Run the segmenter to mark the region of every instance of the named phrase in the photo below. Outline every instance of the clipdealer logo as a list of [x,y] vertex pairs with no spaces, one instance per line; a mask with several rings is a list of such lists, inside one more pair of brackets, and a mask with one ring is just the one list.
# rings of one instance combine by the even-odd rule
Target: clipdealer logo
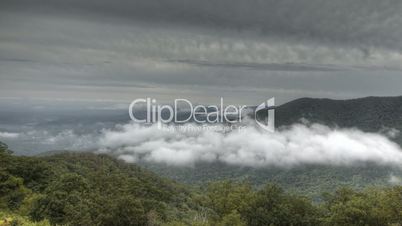
[[244,105],[224,105],[224,98],[220,98],[220,105],[195,105],[187,99],[182,98],[174,100],[172,105],[164,104],[158,104],[156,99],[148,97],[146,98],[135,99],[129,106],[129,115],[132,121],[139,123],[151,124],[155,123],[170,124],[184,124],[189,122],[214,124],[221,123],[228,123],[232,124],[241,123],[244,117],[250,114],[250,110],[254,109],[254,120],[259,127],[270,132],[275,132],[275,98],[271,98],[265,101],[256,107],[251,107]]
[[[274,132],[275,130],[275,98],[271,98],[257,106],[254,112],[254,117],[256,122],[261,128],[270,132]],[[261,112],[263,113],[265,117],[260,118],[258,114],[260,113]]]

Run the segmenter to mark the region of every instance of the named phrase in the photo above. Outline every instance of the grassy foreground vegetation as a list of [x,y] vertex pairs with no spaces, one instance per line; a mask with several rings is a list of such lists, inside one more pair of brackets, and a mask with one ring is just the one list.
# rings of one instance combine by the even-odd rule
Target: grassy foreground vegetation
[[374,188],[359,191],[347,188],[341,188],[332,193],[322,194],[322,202],[316,203],[303,196],[286,192],[280,187],[272,184],[256,189],[247,182],[219,181],[210,183],[202,188],[187,187],[170,180],[162,178],[133,164],[127,164],[105,155],[98,155],[87,153],[67,153],[42,157],[24,157],[11,155],[6,145],[0,144],[0,226],[10,225],[87,225],[103,225],[108,226],[131,225],[158,225],[179,226],[183,225],[214,226],[305,225],[402,225],[402,187]]

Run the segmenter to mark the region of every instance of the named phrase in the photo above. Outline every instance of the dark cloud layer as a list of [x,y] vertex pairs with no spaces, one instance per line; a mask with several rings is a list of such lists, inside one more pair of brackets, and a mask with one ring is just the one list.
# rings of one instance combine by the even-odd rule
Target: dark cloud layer
[[261,0],[127,0],[112,1],[108,0],[59,0],[19,1],[14,0],[10,1],[2,1],[2,10],[8,10],[62,14],[91,18],[98,20],[112,21],[118,19],[130,21],[137,21],[168,24],[186,25],[220,29],[254,30],[264,35],[295,36],[307,39],[316,39],[322,41],[330,41],[336,43],[348,43],[358,45],[362,44],[380,46],[402,50],[402,13],[402,2],[398,0],[356,0],[352,1],[346,0]]
[[150,96],[170,100],[175,97],[183,97],[200,101],[217,101],[221,96],[243,103],[250,104],[275,95],[282,102],[302,96],[344,98],[372,95],[399,95],[402,74],[402,1],[398,0],[239,0],[109,0],[2,0],[0,6],[0,97],[15,97],[128,100],[139,97]]

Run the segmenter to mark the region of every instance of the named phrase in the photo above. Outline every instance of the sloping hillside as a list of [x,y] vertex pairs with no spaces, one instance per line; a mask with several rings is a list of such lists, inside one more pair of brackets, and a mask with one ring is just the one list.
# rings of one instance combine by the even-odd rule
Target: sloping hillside
[[309,120],[311,122],[316,122],[331,126],[348,127],[355,127],[365,131],[376,132],[386,128],[394,128],[398,129],[402,128],[402,96],[398,97],[369,97],[356,99],[346,100],[318,99],[310,98],[303,98],[292,101],[277,107],[275,115],[277,126],[290,125],[298,121],[302,118]]
[[140,168],[132,164],[128,164],[105,155],[98,155],[90,153],[66,153],[43,157],[31,157],[15,156],[8,152],[3,143],[0,152],[0,210],[15,211],[21,215],[28,216],[35,221],[49,220],[51,224],[88,225],[145,225],[149,223],[168,222],[178,218],[183,219],[191,219],[197,207],[193,203],[188,189],[168,179],[164,179],[146,170]]

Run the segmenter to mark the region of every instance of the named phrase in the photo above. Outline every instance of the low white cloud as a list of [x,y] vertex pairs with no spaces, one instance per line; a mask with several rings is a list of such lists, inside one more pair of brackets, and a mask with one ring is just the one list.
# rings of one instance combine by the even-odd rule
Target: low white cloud
[[[191,166],[198,162],[221,162],[234,165],[256,167],[267,167],[272,166],[289,168],[304,165],[317,165],[350,166],[368,163],[374,163],[378,165],[397,167],[402,166],[402,150],[400,146],[392,141],[388,132],[396,130],[391,129],[383,130],[378,133],[368,133],[355,129],[332,128],[318,124],[309,124],[305,122],[280,129],[274,133],[267,132],[250,123],[239,129],[228,132],[216,131],[217,126],[195,125],[187,125],[178,129],[178,127],[167,126],[162,130],[156,125],[146,126],[132,123],[123,125],[118,125],[113,128],[105,129],[100,129],[91,133],[78,133],[71,130],[63,130],[56,133],[45,130],[43,131],[36,130],[19,134],[15,133],[0,132],[0,137],[9,144],[12,149],[18,149],[21,143],[30,148],[25,151],[30,154],[32,150],[87,150],[93,150],[97,152],[110,154],[129,163],[142,162],[160,163],[178,166]],[[389,179],[395,182],[396,178]]]
[[100,152],[109,152],[128,162],[145,161],[149,162],[164,163],[171,165],[191,165],[197,162],[209,162],[218,161],[230,164],[255,167],[275,166],[282,167],[291,167],[306,164],[320,164],[340,166],[346,166],[364,163],[375,163],[381,165],[402,166],[402,150],[397,144],[391,141],[385,135],[374,133],[366,133],[356,129],[335,129],[317,124],[308,125],[298,124],[280,130],[274,133],[269,133],[252,126],[247,126],[241,130],[237,130],[227,133],[222,133],[217,131],[205,130],[192,131],[178,130],[174,132],[159,129],[156,125],[146,127],[134,124],[121,125],[116,130],[104,130],[98,142]]
[[389,183],[393,185],[402,185],[402,179],[399,177],[392,174],[391,174],[389,179]]
[[383,127],[380,131],[380,133],[384,134],[385,135],[390,138],[395,138],[399,136],[400,135],[400,131],[398,129],[392,128]]
[[7,139],[13,139],[18,138],[20,134],[19,133],[5,132],[0,132],[0,138]]

